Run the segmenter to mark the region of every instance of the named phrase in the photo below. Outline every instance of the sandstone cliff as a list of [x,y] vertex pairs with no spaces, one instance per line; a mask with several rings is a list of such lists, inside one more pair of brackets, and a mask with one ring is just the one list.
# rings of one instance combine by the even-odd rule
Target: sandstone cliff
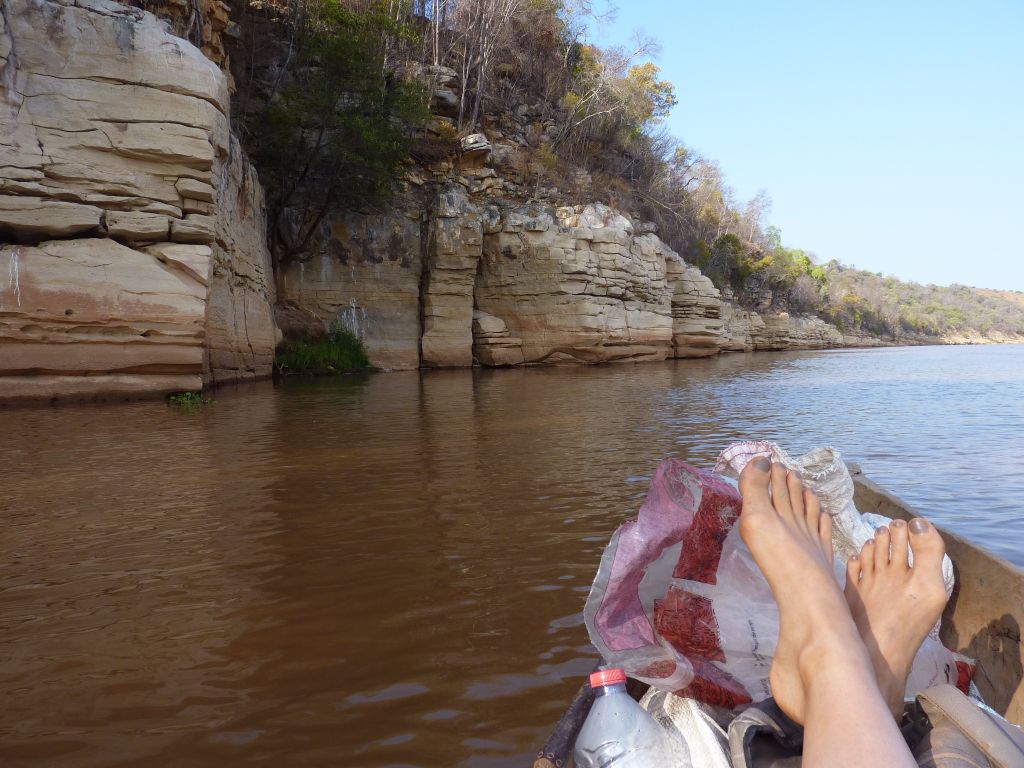
[[218,66],[150,13],[104,0],[4,0],[0,17],[0,260],[8,278],[0,284],[0,399],[151,395],[270,375],[275,339],[272,310],[274,291],[265,239],[262,189],[230,129],[228,80]]
[[[110,0],[5,0],[0,17],[0,262],[8,276],[0,285],[0,400],[148,396],[270,375],[277,334],[274,301],[307,327],[342,323],[363,340],[375,366],[385,369],[632,362],[710,356],[725,351],[817,348],[861,343],[817,319],[743,310],[657,237],[654,227],[600,203],[567,206],[557,182],[542,183],[527,135],[537,118],[528,107],[485,121],[484,132],[463,138],[458,156],[408,166],[391,209],[380,213],[340,212],[327,216],[311,249],[273,274],[267,246],[263,192],[256,173],[231,130],[227,37],[237,36],[223,0],[165,0],[147,5],[162,17]],[[459,87],[456,72],[437,66],[430,71],[435,115],[444,116]]]

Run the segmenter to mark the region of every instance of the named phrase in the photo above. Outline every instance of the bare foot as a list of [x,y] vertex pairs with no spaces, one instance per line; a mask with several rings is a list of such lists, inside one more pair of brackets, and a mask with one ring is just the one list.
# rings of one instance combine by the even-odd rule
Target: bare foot
[[[908,524],[901,520],[894,520],[890,528],[881,527],[863,547],[860,555],[851,557],[848,563],[845,595],[855,622],[868,650],[879,687],[892,713],[898,717],[903,713],[906,683],[914,657],[929,632],[939,618],[947,601],[942,569],[944,543],[936,528],[923,518],[916,518]],[[909,565],[908,553],[913,550],[914,568]]]
[[751,461],[742,473],[739,483],[743,499],[740,532],[769,583],[780,609],[780,636],[769,677],[773,695],[781,709],[796,722],[804,724],[806,702],[812,679],[821,674],[835,674],[846,668],[856,668],[855,674],[870,675],[870,661],[834,575],[830,516],[821,513],[817,498],[804,488],[798,473],[788,472],[785,467],[762,458]]

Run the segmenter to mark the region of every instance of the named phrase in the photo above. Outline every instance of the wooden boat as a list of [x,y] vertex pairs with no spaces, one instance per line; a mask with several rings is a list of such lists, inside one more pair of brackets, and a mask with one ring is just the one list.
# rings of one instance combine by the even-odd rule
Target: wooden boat
[[[1024,571],[958,535],[940,528],[956,573],[956,587],[943,616],[942,639],[947,646],[977,660],[975,681],[986,703],[1013,723],[1024,724],[1024,650],[1021,643],[1021,624],[1024,620]],[[573,745],[594,699],[588,685],[584,682],[536,758],[533,768],[562,768],[570,764]],[[855,485],[855,502],[859,511],[876,513],[895,519],[908,520],[918,515],[911,507],[867,478],[855,464],[849,464]],[[638,700],[646,692],[647,686],[631,679],[628,690]]]

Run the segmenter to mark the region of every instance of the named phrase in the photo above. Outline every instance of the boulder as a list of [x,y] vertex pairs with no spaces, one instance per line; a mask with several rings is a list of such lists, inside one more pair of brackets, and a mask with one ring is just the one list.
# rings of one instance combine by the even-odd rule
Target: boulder
[[181,177],[175,184],[175,188],[183,198],[190,199],[212,203],[215,201],[214,196],[214,190],[208,182],[188,177]]
[[175,219],[171,221],[171,238],[174,242],[187,243],[212,243],[215,238],[215,222],[212,217],[198,214],[188,214],[182,219]]
[[462,138],[460,142],[461,153],[464,160],[483,161],[491,150],[491,143],[483,133],[473,133]]
[[522,340],[511,336],[503,320],[476,309],[473,314],[473,322],[474,360],[481,365],[493,367],[500,366],[510,366],[522,364],[525,360],[522,348]]

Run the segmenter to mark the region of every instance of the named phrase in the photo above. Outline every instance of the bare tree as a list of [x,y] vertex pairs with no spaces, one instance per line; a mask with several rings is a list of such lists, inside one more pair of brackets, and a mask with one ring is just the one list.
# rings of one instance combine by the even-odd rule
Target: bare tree
[[761,239],[762,220],[771,209],[772,201],[766,189],[761,189],[744,207],[742,214],[743,223],[746,229],[746,241],[752,244],[758,243]]

